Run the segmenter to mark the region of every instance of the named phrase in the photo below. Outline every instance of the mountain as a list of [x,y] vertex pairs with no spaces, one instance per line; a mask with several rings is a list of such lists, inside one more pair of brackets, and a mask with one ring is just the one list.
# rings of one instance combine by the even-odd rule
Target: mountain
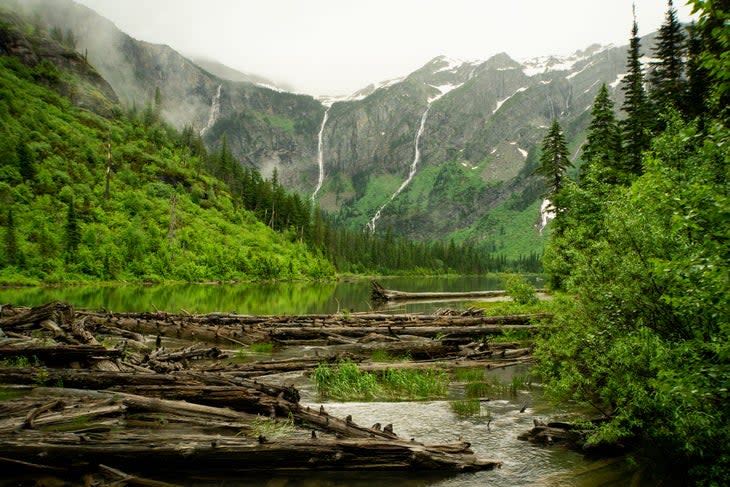
[[385,231],[415,239],[448,239],[479,242],[511,257],[541,250],[543,239],[539,227],[541,182],[532,174],[538,159],[539,146],[552,119],[557,117],[566,133],[572,153],[577,156],[590,116],[590,108],[601,82],[609,85],[616,103],[621,104],[620,80],[625,70],[626,48],[593,45],[570,56],[515,60],[503,52],[485,61],[462,62],[439,56],[407,76],[367,87],[346,98],[319,99],[261,86],[261,79],[206,62],[204,68],[168,47],[138,41],[121,32],[108,20],[69,0],[29,0],[22,7],[43,6],[36,14],[51,24],[76,33],[77,47],[110,83],[123,102],[141,107],[151,103],[156,87],[161,95],[163,116],[179,127],[190,125],[203,134],[207,147],[217,150],[224,142],[243,165],[259,169],[266,177],[275,174],[282,184],[315,201],[347,227]]
[[334,268],[322,255],[316,255],[301,238],[275,231],[247,210],[226,184],[205,170],[221,157],[190,148],[182,135],[163,121],[156,106],[141,113],[123,111],[112,88],[73,46],[72,36],[40,24],[37,18],[25,19],[0,5],[0,226],[3,239],[0,254],[0,284],[97,280],[175,280],[196,281],[286,278],[328,278],[334,275]]
[[237,82],[246,82],[255,84],[262,87],[269,88],[278,91],[294,91],[290,86],[279,83],[259,75],[241,72],[224,64],[212,59],[197,57],[190,58],[194,63],[215,76],[222,79]]
[[[179,129],[187,125],[205,133],[206,144],[212,149],[219,148],[225,133],[229,147],[245,165],[259,168],[266,176],[278,169],[281,181],[292,186],[301,185],[297,177],[287,182],[288,175],[298,175],[298,169],[288,168],[296,161],[300,165],[312,162],[316,156],[316,134],[318,122],[325,108],[311,96],[293,94],[261,86],[249,81],[234,81],[223,78],[232,72],[218,67],[219,76],[208,71],[167,46],[136,40],[118,29],[113,23],[86,7],[69,0],[0,0],[0,5],[36,18],[48,25],[74,34],[77,48],[109,83],[125,105],[142,108],[152,103],[158,90],[162,103],[162,115]],[[259,78],[252,75],[253,80],[258,82]]]
[[[323,208],[339,214],[342,221],[364,228],[382,208],[375,228],[392,228],[398,233],[422,240],[436,236],[492,242],[492,246],[517,249],[515,235],[532,242],[521,251],[539,247],[541,236],[534,226],[539,216],[539,182],[532,174],[537,162],[539,145],[552,118],[560,119],[574,152],[580,145],[590,117],[590,108],[601,82],[607,82],[619,98],[618,82],[625,65],[625,50],[621,48],[592,46],[567,58],[550,57],[519,62],[502,53],[484,62],[461,62],[438,57],[404,78],[369,91],[363,99],[340,101],[332,103],[322,135],[322,156],[325,175],[322,189],[316,194]],[[418,155],[416,171],[411,180],[391,202],[391,197],[408,178]],[[417,156],[415,144],[418,133],[419,153]]]

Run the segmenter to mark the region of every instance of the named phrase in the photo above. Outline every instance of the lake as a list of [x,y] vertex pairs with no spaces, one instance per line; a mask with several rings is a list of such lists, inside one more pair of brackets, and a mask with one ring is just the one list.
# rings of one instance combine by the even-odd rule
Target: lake
[[[187,284],[156,284],[98,285],[10,288],[0,289],[0,303],[10,303],[17,306],[34,306],[57,300],[67,302],[79,308],[120,312],[138,312],[159,310],[175,313],[186,311],[190,313],[231,312],[242,314],[330,314],[345,310],[359,312],[379,309],[391,312],[428,312],[441,307],[458,307],[466,302],[432,303],[411,303],[395,307],[377,308],[370,301],[370,279],[344,279],[337,282],[285,282],[263,283]],[[503,289],[499,275],[482,276],[428,277],[388,277],[376,279],[386,288],[415,292],[432,291],[453,292]],[[529,276],[532,282],[541,288],[542,284],[540,276]]]

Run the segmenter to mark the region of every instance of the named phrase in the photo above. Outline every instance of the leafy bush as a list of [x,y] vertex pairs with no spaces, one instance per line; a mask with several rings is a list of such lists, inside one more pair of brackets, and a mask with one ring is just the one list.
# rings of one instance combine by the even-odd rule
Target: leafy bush
[[509,274],[504,277],[505,289],[510,297],[519,304],[528,305],[537,303],[539,301],[534,287],[522,276],[518,274]]

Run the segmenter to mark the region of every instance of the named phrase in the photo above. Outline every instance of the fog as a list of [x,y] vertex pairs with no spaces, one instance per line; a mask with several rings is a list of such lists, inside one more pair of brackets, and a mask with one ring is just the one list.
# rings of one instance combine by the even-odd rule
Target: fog
[[[294,87],[298,91],[315,95],[341,95],[351,93],[371,83],[405,75],[439,54],[463,60],[486,59],[501,51],[517,59],[554,54],[566,55],[594,43],[622,45],[628,42],[632,20],[632,0],[499,0],[372,0],[365,2],[334,0],[76,0],[113,21],[118,27],[139,40],[169,45],[187,56],[214,59],[243,72],[258,74]],[[636,12],[641,36],[657,30],[664,20],[667,7],[665,0],[636,0]],[[681,21],[690,21],[690,9],[680,0],[675,4]]]

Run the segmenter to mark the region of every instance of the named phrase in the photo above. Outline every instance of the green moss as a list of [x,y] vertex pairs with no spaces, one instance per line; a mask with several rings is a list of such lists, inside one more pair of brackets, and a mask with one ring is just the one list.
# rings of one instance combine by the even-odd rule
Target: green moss
[[4,388],[0,387],[0,401],[7,401],[23,397],[28,394],[28,390],[24,390],[12,388]]

